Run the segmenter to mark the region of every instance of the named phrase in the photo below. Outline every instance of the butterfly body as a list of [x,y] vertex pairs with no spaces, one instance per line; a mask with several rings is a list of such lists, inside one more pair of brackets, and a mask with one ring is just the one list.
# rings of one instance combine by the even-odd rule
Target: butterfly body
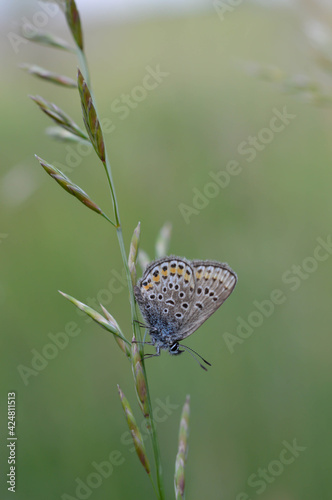
[[173,256],[169,256],[155,261],[148,265],[134,289],[135,296],[143,317],[147,325],[151,339],[151,343],[156,347],[156,354],[160,355],[160,349],[166,349],[171,354],[179,354],[183,352],[179,347],[179,342],[193,333],[218,309],[234,289],[237,279],[235,272],[226,264],[213,261],[188,260],[184,258]]

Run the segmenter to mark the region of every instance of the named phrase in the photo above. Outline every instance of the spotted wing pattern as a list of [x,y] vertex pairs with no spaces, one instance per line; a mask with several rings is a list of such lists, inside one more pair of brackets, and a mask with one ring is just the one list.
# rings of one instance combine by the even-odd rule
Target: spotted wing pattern
[[189,263],[194,270],[196,282],[194,297],[192,299],[190,313],[186,318],[185,324],[182,324],[182,329],[181,334],[177,340],[185,338],[192,334],[195,331],[220,307],[233,291],[237,281],[237,275],[227,264],[211,261],[206,261],[194,260]]
[[191,307],[192,299],[195,292],[196,280],[194,275],[194,271],[190,264],[186,259],[172,256],[153,261],[146,269],[143,276],[138,282],[134,289],[135,296],[143,316],[149,327],[163,333],[163,335],[172,337],[182,330],[182,325],[187,322]]

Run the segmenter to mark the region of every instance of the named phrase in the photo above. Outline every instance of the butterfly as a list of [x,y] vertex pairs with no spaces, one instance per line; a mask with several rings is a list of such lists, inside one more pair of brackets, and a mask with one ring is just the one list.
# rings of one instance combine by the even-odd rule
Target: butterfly
[[[169,256],[157,260],[149,264],[145,270],[142,277],[134,288],[135,297],[146,324],[151,340],[149,344],[155,346],[156,353],[147,357],[160,355],[160,349],[168,350],[170,354],[177,355],[184,352],[179,346],[194,353],[193,349],[178,343],[193,333],[220,307],[233,291],[237,281],[237,275],[227,264],[206,260],[189,260],[175,256]],[[205,363],[210,364],[202,358]]]

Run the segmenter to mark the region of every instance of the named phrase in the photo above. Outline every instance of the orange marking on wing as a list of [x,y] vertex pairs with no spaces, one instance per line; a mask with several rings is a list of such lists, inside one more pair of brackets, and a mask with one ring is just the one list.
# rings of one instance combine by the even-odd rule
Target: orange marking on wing
[[160,281],[160,276],[159,275],[155,277],[153,277],[153,281],[157,283]]
[[164,276],[168,276],[168,270],[164,271],[165,270],[161,270],[161,274]]
[[170,271],[172,275],[173,273],[173,276],[176,272],[176,268],[171,268]]
[[178,266],[177,270],[177,274],[182,275],[184,272],[184,270],[179,268]]

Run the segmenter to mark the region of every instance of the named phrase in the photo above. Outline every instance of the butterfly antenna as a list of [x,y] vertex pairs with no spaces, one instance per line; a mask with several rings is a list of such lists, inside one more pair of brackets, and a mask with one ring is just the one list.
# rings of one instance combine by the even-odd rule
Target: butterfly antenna
[[203,365],[200,362],[196,357],[197,356],[205,363],[210,366],[212,365],[194,350],[191,348],[182,344],[181,343],[181,347],[188,351],[192,356],[198,363],[201,367],[203,369],[207,372],[207,368]]

